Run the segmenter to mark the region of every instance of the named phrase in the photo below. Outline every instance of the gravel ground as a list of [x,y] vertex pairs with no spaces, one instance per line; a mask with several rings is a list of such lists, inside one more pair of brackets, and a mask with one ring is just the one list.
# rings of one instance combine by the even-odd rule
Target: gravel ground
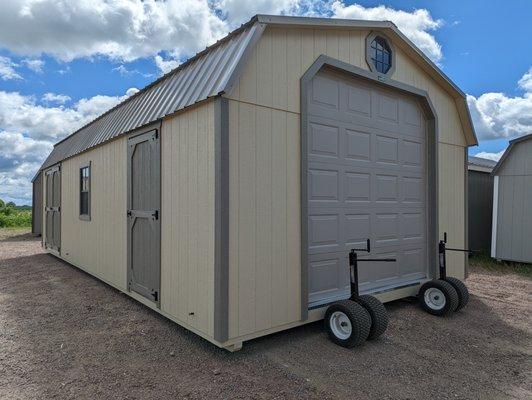
[[391,320],[389,329],[381,339],[350,350],[333,345],[327,338],[319,322],[245,343],[241,352],[231,353],[219,349],[79,270],[43,252],[38,240],[19,230],[0,231],[0,399],[107,398],[128,399],[219,399],[451,399],[532,399],[532,281],[517,275],[487,273],[480,269],[472,271],[467,283],[472,294],[471,302],[466,309],[447,320],[425,314],[413,300],[386,304]]

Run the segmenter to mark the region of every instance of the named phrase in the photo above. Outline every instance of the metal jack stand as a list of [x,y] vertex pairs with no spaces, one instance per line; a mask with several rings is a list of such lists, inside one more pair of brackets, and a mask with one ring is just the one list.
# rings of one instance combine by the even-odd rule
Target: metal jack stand
[[466,285],[460,280],[456,278],[447,276],[446,251],[450,251],[474,253],[472,250],[466,249],[451,248],[447,247],[447,233],[444,231],[444,239],[439,241],[438,247],[439,265],[439,278],[425,283],[420,289],[419,294],[419,299],[424,310],[434,315],[441,316],[448,316],[464,307],[469,302],[469,294]]
[[438,249],[439,255],[439,279],[443,280],[447,280],[446,261],[446,251],[466,252],[470,255],[478,251],[466,249],[450,248],[446,247],[447,239],[447,232],[444,232],[444,239],[439,241]]
[[350,250],[349,257],[350,272],[351,278],[351,290],[352,300],[359,297],[358,262],[395,262],[397,259],[389,258],[363,259],[359,259],[357,252],[365,252],[370,253],[371,250],[370,245],[370,239],[368,238],[366,242],[366,248],[360,249],[354,248]]
[[358,262],[393,262],[397,260],[389,258],[369,259],[359,259],[357,252],[370,252],[370,239],[367,240],[365,249],[351,249],[349,253],[350,282],[351,294],[350,299],[335,302],[330,305],[326,311],[324,320],[326,329],[331,340],[338,345],[345,347],[352,347],[360,345],[366,340],[376,339],[386,331],[389,319],[385,308],[381,302],[373,296],[369,295],[359,295]]

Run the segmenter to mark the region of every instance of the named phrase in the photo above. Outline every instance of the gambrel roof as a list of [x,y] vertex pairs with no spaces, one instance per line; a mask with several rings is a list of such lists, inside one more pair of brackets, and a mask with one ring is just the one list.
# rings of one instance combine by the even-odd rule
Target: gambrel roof
[[56,144],[41,168],[45,168],[136,129],[147,125],[204,100],[227,93],[245,65],[249,54],[268,25],[290,25],[296,27],[373,29],[386,31],[387,35],[401,45],[402,50],[410,57],[453,97],[456,103],[468,144],[477,144],[476,138],[464,93],[431,61],[389,21],[368,21],[320,18],[256,15],[248,22],[163,76]]

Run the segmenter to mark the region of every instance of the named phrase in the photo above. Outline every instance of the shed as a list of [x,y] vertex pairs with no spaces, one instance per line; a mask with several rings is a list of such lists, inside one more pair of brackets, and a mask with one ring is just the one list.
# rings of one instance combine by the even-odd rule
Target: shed
[[42,171],[39,170],[35,176],[32,180],[32,234],[39,237],[42,233],[43,197]]
[[491,173],[497,162],[480,157],[468,156],[468,227],[469,249],[485,251],[489,253],[491,248],[491,232],[493,201],[493,177]]
[[510,141],[509,146],[493,170],[494,181],[493,202],[493,219],[491,257],[501,260],[532,263],[532,133]]
[[[447,231],[452,247],[467,247],[467,147],[477,143],[464,93],[390,22],[343,20],[260,15],[55,145],[42,167],[44,187],[44,247],[50,252],[93,275],[218,346],[236,351],[247,340],[321,319],[329,302],[350,297],[348,250],[372,239],[372,255],[394,256],[397,263],[366,263],[360,270],[360,290],[388,301],[416,294],[420,285],[437,274],[437,241]],[[461,253],[448,255],[449,274],[462,279],[465,274],[467,258]]]

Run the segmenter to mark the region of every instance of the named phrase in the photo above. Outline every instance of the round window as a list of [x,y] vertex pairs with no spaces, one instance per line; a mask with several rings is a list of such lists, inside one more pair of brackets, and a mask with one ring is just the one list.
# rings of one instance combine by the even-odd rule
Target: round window
[[390,47],[385,39],[377,35],[371,42],[370,46],[371,56],[371,61],[376,71],[380,73],[386,74],[390,69],[392,65],[392,56]]

